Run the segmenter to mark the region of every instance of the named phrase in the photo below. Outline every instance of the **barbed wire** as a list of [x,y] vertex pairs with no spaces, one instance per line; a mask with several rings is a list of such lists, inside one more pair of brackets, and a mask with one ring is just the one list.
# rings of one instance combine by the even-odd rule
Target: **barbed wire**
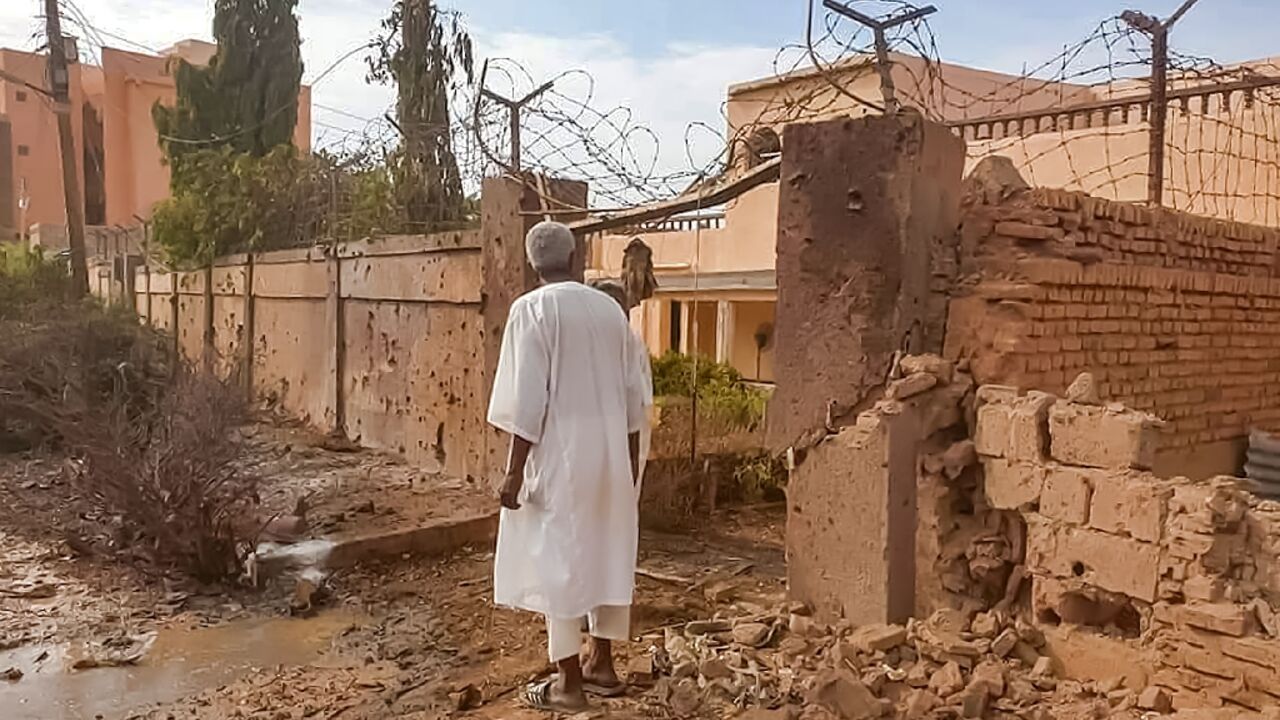
[[[582,69],[567,70],[550,77],[536,77],[513,57],[489,60],[485,89],[509,97],[521,97],[550,80],[552,87],[520,109],[520,168],[512,166],[509,108],[469,86],[456,89],[450,98],[452,122],[424,130],[450,134],[466,192],[475,196],[484,177],[499,173],[531,173],[586,181],[594,208],[617,208],[669,199],[740,173],[780,150],[782,128],[789,123],[882,112],[872,32],[810,0],[802,41],[782,46],[773,58],[771,77],[733,87],[716,120],[689,121],[681,137],[661,136],[628,106],[603,103],[596,78]],[[893,63],[892,76],[901,103],[931,119],[949,124],[967,140],[969,165],[992,153],[1008,156],[1032,184],[1078,189],[1107,198],[1140,201],[1145,198],[1149,129],[1143,104],[1151,70],[1151,39],[1118,16],[1101,21],[1082,38],[1046,58],[1032,59],[1015,75],[975,70],[947,63],[927,17],[892,28],[886,39]],[[1212,103],[1215,88],[1253,78],[1280,75],[1280,68],[1262,65],[1226,67],[1210,58],[1170,50],[1169,88],[1203,87],[1206,99],[1173,104],[1167,112],[1165,204],[1178,210],[1280,226],[1280,88],[1262,87]],[[316,144],[344,170],[372,168],[393,154],[401,141],[393,104],[369,116],[315,102]],[[73,0],[61,0],[73,23],[96,45],[105,46],[107,33],[94,28]],[[903,0],[867,4],[892,15],[916,8]],[[345,204],[346,199],[329,199],[329,208]]]

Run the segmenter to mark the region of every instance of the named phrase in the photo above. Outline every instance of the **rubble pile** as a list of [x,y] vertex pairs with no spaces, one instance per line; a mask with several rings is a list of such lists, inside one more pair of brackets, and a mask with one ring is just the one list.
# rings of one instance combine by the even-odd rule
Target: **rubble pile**
[[662,645],[630,668],[629,681],[641,684],[655,682],[657,699],[677,717],[695,716],[704,702],[779,710],[779,717],[792,716],[813,720],[889,717],[916,718],[1054,717],[1048,707],[1080,701],[1105,713],[1137,706],[1137,693],[1112,685],[1084,684],[1058,679],[1053,661],[1044,654],[1045,638],[1035,626],[1000,610],[971,615],[960,610],[940,610],[924,621],[910,620],[906,625],[876,624],[854,627],[847,622],[828,627],[812,618],[805,607],[793,604],[774,613],[737,618],[699,621],[666,630]]
[[1233,707],[1258,711],[1280,704],[1280,655],[1275,608],[1280,601],[1275,562],[1280,515],[1274,502],[1259,501],[1241,489],[1238,478],[1223,477],[1197,482],[1182,478],[1163,479],[1148,471],[1153,465],[1162,423],[1152,416],[1115,404],[1101,404],[1088,374],[1078,377],[1064,398],[1033,391],[1022,395],[1016,388],[989,386],[979,388],[975,447],[983,466],[985,496],[992,507],[1017,513],[1026,524],[1026,571],[1032,580],[1031,609],[1035,622],[1051,635],[1069,629],[1111,655],[1134,657],[1142,667],[1129,669],[1130,677],[1143,679],[1148,688],[1139,698],[1146,709]]

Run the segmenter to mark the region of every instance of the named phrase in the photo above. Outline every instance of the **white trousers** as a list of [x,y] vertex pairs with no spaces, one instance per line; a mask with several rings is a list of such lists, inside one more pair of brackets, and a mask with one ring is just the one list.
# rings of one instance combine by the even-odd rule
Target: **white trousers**
[[[550,660],[554,663],[579,654],[582,644],[583,618],[553,618],[547,615],[546,619]],[[614,641],[624,641],[629,638],[630,626],[630,606],[599,606],[590,612],[586,618],[587,630],[591,637]]]

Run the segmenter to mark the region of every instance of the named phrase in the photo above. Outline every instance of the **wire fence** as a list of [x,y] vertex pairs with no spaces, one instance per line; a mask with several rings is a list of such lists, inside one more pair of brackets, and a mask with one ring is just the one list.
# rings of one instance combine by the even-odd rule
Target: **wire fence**
[[[1280,68],[1265,61],[1233,66],[1178,51],[1175,31],[1167,55],[1167,101],[1153,99],[1153,36],[1131,13],[1108,18],[1049,58],[1032,58],[1014,75],[980,71],[945,62],[929,17],[919,17],[884,31],[895,93],[904,106],[949,126],[967,142],[970,166],[992,153],[1009,157],[1031,184],[1080,190],[1111,199],[1158,202],[1167,208],[1280,227]],[[717,119],[688,122],[682,137],[661,136],[629,107],[603,104],[595,77],[583,70],[567,70],[552,77],[536,77],[513,58],[491,58],[477,82],[457,88],[450,99],[450,121],[427,131],[448,134],[466,194],[476,197],[482,178],[498,173],[539,174],[585,181],[591,188],[590,206],[599,212],[668,200],[724,181],[781,152],[782,127],[789,123],[884,112],[874,31],[815,0],[807,0],[808,13],[800,41],[782,47],[773,59],[771,78],[734,86]],[[344,239],[368,232],[411,232],[429,229],[405,222],[400,201],[379,183],[407,128],[397,124],[393,106],[367,115],[316,102],[313,115],[322,162],[308,174],[279,217],[279,232],[294,241],[297,227]],[[84,32],[90,52],[120,39],[94,27],[73,0],[61,0],[72,25]],[[1165,118],[1159,198],[1151,197],[1152,112]],[[856,1],[845,3],[885,19],[918,10],[903,0]],[[342,62],[363,60],[357,47]],[[510,100],[527,96],[527,101],[515,110]]]
[[[1110,199],[1145,201],[1184,211],[1257,224],[1280,225],[1280,68],[1267,61],[1227,66],[1212,59],[1169,50],[1165,103],[1152,97],[1153,39],[1141,26],[1117,14],[1050,57],[1030,62],[1016,75],[980,71],[944,62],[928,18],[920,18],[891,29],[885,36],[896,93],[904,105],[950,127],[967,141],[970,166],[992,153],[1009,157],[1030,183],[1079,190]],[[781,48],[774,61],[774,77],[735,88],[723,108],[720,128],[704,121],[689,124],[684,139],[686,164],[678,167],[661,164],[661,139],[625,108],[597,108],[593,102],[594,81],[583,71],[561,73],[550,90],[525,107],[521,119],[521,169],[584,180],[591,184],[595,206],[633,205],[670,198],[744,169],[779,151],[782,127],[788,123],[884,112],[872,30],[810,2],[804,41]],[[479,98],[469,131],[481,148],[482,172],[511,167],[507,109]],[[539,81],[512,60],[502,60],[492,73],[514,97],[534,89]],[[1165,116],[1161,169],[1163,189],[1151,197],[1152,112]],[[908,2],[879,2],[890,18],[917,9]],[[694,141],[718,145],[716,153],[693,152]]]

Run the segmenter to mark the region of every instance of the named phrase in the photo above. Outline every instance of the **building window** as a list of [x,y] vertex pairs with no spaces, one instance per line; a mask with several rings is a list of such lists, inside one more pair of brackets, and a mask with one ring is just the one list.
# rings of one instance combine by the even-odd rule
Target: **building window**
[[27,93],[21,90],[17,90],[15,93],[15,97],[17,102],[25,102],[27,99]]
[[25,157],[29,155],[29,150],[30,150],[28,145],[19,144],[17,147],[17,155]]

